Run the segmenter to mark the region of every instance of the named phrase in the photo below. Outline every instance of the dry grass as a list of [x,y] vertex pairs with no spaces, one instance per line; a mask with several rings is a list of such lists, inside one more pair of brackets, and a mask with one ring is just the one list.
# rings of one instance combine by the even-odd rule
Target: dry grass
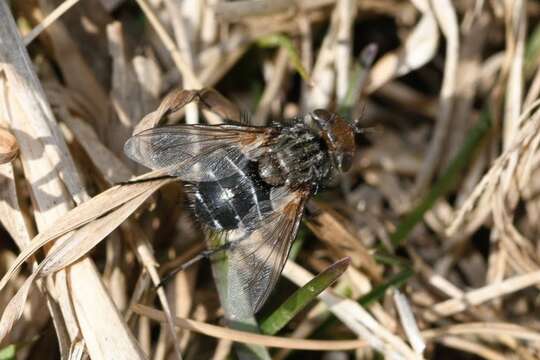
[[[540,359],[540,242],[539,172],[540,168],[540,6],[534,1],[352,0],[225,1],[221,0],[25,0],[0,3],[0,359],[104,358],[109,359],[224,359],[229,357],[266,359],[339,358],[372,359],[380,354],[389,359],[469,359],[471,354],[487,359]],[[196,89],[212,86],[253,114],[253,123],[262,125],[318,108],[341,109],[374,130],[357,137],[359,147],[352,170],[343,177],[340,185],[321,194],[312,204],[320,210],[308,219],[299,236],[300,252],[285,266],[283,277],[257,320],[264,318],[292,293],[291,283],[301,286],[338,259],[350,255],[351,265],[342,277],[274,337],[226,327],[208,263],[199,262],[156,291],[162,275],[203,249],[203,237],[186,204],[181,185],[167,178],[126,186],[114,185],[146,171],[128,160],[122,152],[124,141],[135,131],[156,125],[178,98],[174,89]],[[222,119],[190,103],[167,120],[217,123]],[[361,61],[361,51],[374,42],[380,51],[372,67]]]

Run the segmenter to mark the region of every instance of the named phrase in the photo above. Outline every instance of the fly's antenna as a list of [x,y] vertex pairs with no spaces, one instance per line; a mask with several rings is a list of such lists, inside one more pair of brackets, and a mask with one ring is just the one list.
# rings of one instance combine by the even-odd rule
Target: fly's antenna
[[373,126],[365,127],[361,127],[355,128],[355,133],[357,134],[376,133],[381,133],[382,131],[382,127],[379,125],[375,125]]
[[367,126],[363,125],[361,120],[364,118],[364,115],[367,107],[365,103],[361,106],[360,114],[361,115],[355,118],[355,119],[351,121],[351,126],[356,134],[377,133],[378,133],[382,132],[383,128],[379,125]]
[[363,133],[365,128],[367,127],[362,126],[361,121],[364,117],[367,108],[366,103],[362,103],[360,111],[360,115],[351,121],[349,121],[352,128],[355,133]]
[[378,125],[366,126],[362,123],[362,119],[364,119],[364,115],[367,107],[365,103],[361,105],[360,114],[359,116],[351,120],[347,120],[347,121],[353,130],[355,134],[378,133],[382,132],[382,126]]

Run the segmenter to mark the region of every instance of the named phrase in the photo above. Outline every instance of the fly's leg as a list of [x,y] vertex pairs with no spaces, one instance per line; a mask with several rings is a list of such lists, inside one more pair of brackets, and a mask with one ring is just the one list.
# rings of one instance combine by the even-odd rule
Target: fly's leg
[[207,250],[202,251],[189,260],[182,264],[177,268],[171,271],[164,275],[160,283],[155,287],[157,288],[164,285],[167,282],[176,274],[180,272],[185,270],[194,264],[204,259],[209,259],[217,253],[227,250],[231,247],[232,243],[226,243],[215,248]]
[[318,226],[322,225],[321,224],[318,218],[323,212],[314,202],[310,201],[308,201],[305,207],[304,215],[306,221],[313,223]]

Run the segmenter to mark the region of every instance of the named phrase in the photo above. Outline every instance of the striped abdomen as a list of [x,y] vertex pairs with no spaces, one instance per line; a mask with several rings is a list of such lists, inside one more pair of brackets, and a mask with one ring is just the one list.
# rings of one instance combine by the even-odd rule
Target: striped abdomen
[[261,181],[257,173],[257,167],[255,163],[249,162],[245,167],[236,169],[235,175],[212,182],[201,182],[194,185],[194,190],[192,194],[195,213],[201,222],[214,230],[218,231],[231,230],[239,228],[243,220],[250,210],[258,211],[261,215],[265,211],[259,207],[264,201],[269,200],[270,192],[270,186]]

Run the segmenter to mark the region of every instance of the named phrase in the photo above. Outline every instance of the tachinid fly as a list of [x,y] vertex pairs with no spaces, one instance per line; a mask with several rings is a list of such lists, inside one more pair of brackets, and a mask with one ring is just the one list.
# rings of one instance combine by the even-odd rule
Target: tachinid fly
[[131,159],[152,169],[163,169],[167,173],[187,183],[195,214],[207,231],[210,247],[226,251],[230,264],[238,273],[240,285],[238,289],[247,300],[253,313],[259,310],[275,285],[284,266],[292,243],[296,236],[306,201],[314,194],[329,183],[340,173],[349,170],[355,150],[355,126],[336,114],[325,110],[316,110],[304,116],[282,122],[275,122],[267,127],[252,126],[242,123],[240,113],[230,102],[213,90],[206,89],[198,91],[183,91],[176,95],[179,103],[175,110],[192,101],[198,101],[201,105],[225,118],[230,123],[218,125],[180,125],[157,127],[145,130],[131,137],[125,144],[125,152]]

